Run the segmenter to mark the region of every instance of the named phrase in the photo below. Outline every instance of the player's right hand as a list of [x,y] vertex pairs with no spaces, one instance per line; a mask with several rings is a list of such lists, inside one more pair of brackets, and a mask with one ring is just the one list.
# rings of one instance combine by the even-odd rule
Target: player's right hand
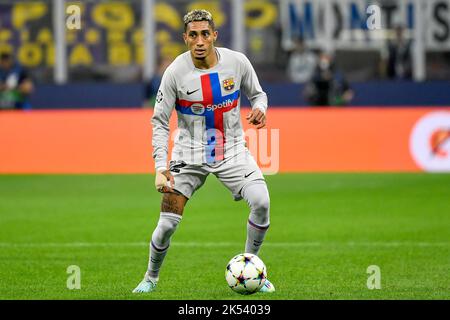
[[164,193],[173,192],[174,183],[174,179],[169,170],[158,170],[156,171],[155,180],[155,186],[158,192]]

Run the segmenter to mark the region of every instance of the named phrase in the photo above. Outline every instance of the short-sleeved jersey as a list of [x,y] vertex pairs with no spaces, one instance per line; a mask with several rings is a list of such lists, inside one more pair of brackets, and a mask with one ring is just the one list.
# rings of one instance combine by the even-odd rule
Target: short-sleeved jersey
[[267,108],[267,96],[260,86],[256,73],[247,57],[241,53],[224,48],[216,48],[218,63],[210,69],[198,69],[194,65],[189,51],[178,56],[166,70],[163,76],[157,96],[152,120],[153,130],[153,154],[156,168],[167,167],[167,160],[169,129],[169,119],[175,107],[178,118],[178,128],[175,138],[171,160],[181,160],[189,164],[212,164],[220,162],[238,153],[245,151],[245,140],[240,115],[240,98],[242,92],[247,96],[253,109],[258,108],[265,112]]

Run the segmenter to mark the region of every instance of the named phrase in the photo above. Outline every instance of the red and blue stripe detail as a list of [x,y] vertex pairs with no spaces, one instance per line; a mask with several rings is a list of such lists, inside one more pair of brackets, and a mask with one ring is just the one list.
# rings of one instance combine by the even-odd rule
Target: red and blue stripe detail
[[[237,90],[231,94],[222,96],[221,89],[221,85],[218,73],[211,73],[200,76],[203,96],[203,101],[193,101],[178,99],[176,101],[176,110],[183,114],[205,117],[205,128],[207,135],[206,159],[207,163],[213,163],[224,159],[224,151],[225,139],[223,114],[235,108],[238,104],[240,96],[240,90]],[[212,110],[207,110],[207,105],[217,105],[223,103],[229,99],[233,102],[228,106]],[[192,113],[191,106],[195,104],[200,104],[204,106],[204,112],[201,114]]]

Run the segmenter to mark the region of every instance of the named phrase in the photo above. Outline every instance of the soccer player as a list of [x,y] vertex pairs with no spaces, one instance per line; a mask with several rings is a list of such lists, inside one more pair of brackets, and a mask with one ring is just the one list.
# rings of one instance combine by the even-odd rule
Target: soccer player
[[[264,127],[266,122],[267,96],[260,86],[257,76],[250,62],[245,55],[225,48],[219,48],[214,45],[218,35],[211,14],[205,10],[193,10],[184,16],[185,31],[182,35],[189,51],[178,56],[166,69],[158,92],[152,120],[153,128],[153,157],[155,161],[156,171],[155,185],[157,190],[163,194],[159,221],[151,237],[148,268],[143,279],[132,292],[152,292],[158,283],[160,269],[169,248],[171,238],[181,220],[185,204],[203,184],[210,173],[214,174],[231,192],[235,200],[245,199],[251,209],[247,225],[247,235],[245,252],[257,255],[263,242],[269,223],[269,194],[262,172],[246,147],[240,116],[240,102],[241,88],[252,104],[252,110],[246,117],[247,121],[258,129]],[[169,130],[169,120],[174,107],[177,111],[179,131],[176,138],[168,169],[167,161]],[[268,279],[260,291],[267,292],[276,291]]]

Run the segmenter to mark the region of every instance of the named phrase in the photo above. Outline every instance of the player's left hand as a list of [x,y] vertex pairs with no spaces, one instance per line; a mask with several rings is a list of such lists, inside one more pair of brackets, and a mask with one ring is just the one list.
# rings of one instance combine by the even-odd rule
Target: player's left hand
[[253,109],[246,117],[246,120],[247,118],[249,124],[257,125],[256,126],[256,128],[259,129],[264,127],[266,123],[266,117],[263,111],[259,109],[255,108],[257,109]]

